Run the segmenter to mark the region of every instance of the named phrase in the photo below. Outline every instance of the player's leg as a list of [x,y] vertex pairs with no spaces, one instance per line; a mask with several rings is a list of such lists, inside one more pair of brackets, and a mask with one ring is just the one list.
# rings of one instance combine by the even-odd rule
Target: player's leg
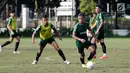
[[98,40],[100,41],[100,45],[102,46],[103,57],[102,55],[99,59],[106,59],[107,58],[106,53],[106,46],[104,42],[104,32],[101,32],[98,37]]
[[84,47],[78,47],[78,52],[80,56],[80,60],[83,68],[86,68],[85,59]]
[[88,50],[89,52],[90,50],[90,54],[88,58],[89,61],[92,60],[92,59],[96,53],[96,51],[95,46],[90,43],[92,42],[88,42],[86,46],[86,47]]
[[67,60],[66,59],[66,58],[63,52],[59,47],[59,46],[56,41],[52,38],[50,42],[49,40],[49,42],[57,51],[61,57],[64,61],[64,63],[69,64],[71,63]]
[[39,46],[36,56],[36,57],[32,64],[37,64],[37,62],[38,62],[41,55],[43,51],[43,50],[47,43],[45,41],[41,40]]
[[21,53],[17,51],[19,46],[20,41],[20,37],[18,35],[16,38],[17,42],[15,44],[15,48],[13,53]]
[[96,53],[97,47],[96,43],[97,39],[96,38],[92,38],[91,41],[92,44],[95,48],[95,54],[93,58],[96,58]]
[[0,51],[3,51],[1,49],[5,46],[9,45],[12,41],[13,43],[14,38],[13,37],[9,37],[11,38],[0,46]]
[[107,58],[106,51],[106,46],[103,38],[102,40],[101,38],[100,43],[100,44],[102,47],[103,56],[100,57],[100,59],[106,59]]

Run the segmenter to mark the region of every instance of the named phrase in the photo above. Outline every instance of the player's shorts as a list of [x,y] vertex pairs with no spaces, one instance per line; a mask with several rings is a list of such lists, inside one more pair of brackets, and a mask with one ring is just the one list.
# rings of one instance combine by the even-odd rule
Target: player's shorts
[[100,32],[97,36],[96,34],[96,37],[98,40],[104,39],[104,31]]
[[17,37],[18,36],[19,36],[18,32],[14,31],[12,32],[14,32],[13,36],[10,32],[10,37],[13,38]]
[[77,43],[76,41],[76,45],[77,47],[82,49],[83,48],[89,49],[87,48],[92,45],[90,41],[88,41],[84,43],[80,42]]
[[84,53],[84,48],[88,49],[88,47],[90,47],[92,45],[90,41],[87,42],[83,44],[85,45],[81,46],[78,46],[78,51],[80,54]]
[[49,43],[50,44],[54,41],[56,40],[52,37],[51,38],[45,39],[46,40],[41,39],[39,45],[45,47],[47,43],[48,44]]

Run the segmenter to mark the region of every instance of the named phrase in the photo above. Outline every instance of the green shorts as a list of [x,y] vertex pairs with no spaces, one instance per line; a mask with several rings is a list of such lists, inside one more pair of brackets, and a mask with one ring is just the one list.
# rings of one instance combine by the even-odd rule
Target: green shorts
[[10,31],[10,36],[11,38],[15,38],[15,37],[19,36],[18,32],[15,31],[17,30],[13,30],[14,34],[12,35]]
[[47,46],[45,45],[49,43],[50,44],[54,41],[56,40],[52,37],[51,38],[45,39],[46,40],[41,39],[39,45],[43,47]]

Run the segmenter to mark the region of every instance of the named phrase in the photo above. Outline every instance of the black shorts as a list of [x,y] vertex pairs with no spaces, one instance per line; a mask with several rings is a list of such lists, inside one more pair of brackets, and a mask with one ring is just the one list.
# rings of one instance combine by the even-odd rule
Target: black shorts
[[79,53],[83,53],[84,52],[84,48],[88,49],[88,47],[90,47],[92,45],[90,41],[87,42],[83,44],[85,45],[83,46],[78,47],[78,51]]
[[104,39],[104,32],[102,32],[104,31],[100,32],[97,38],[99,40]]
[[41,39],[39,45],[43,47],[47,46],[45,45],[49,43],[50,44],[54,41],[56,40],[52,37],[51,38],[45,39],[46,40]]
[[18,37],[20,35],[16,32],[14,32],[14,35],[10,34],[10,37],[13,38]]

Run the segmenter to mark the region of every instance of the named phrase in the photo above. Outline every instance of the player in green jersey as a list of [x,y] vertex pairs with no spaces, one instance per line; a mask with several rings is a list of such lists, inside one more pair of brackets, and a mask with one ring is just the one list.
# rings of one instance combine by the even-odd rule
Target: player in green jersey
[[10,17],[8,19],[7,29],[8,29],[10,34],[10,38],[9,41],[7,41],[3,44],[0,46],[0,51],[3,51],[1,49],[5,46],[6,46],[11,43],[13,42],[14,38],[16,38],[17,42],[16,41],[14,52],[12,53],[21,53],[19,52],[18,51],[19,44],[20,42],[20,38],[18,32],[16,30],[16,23],[15,14],[14,13],[16,12],[12,11],[10,13]]
[[40,57],[42,52],[44,48],[48,43],[54,47],[57,51],[61,57],[64,61],[64,63],[69,64],[70,64],[70,61],[66,60],[66,59],[63,52],[62,51],[59,47],[57,43],[53,37],[52,35],[52,31],[50,30],[53,30],[56,35],[57,35],[60,40],[62,40],[58,33],[56,29],[52,23],[48,23],[48,19],[46,15],[42,17],[42,21],[41,24],[38,25],[38,26],[34,32],[32,36],[32,42],[34,45],[34,37],[37,31],[39,32],[40,38],[41,39],[39,45],[38,51],[36,57],[36,58],[33,62],[32,64],[37,64],[38,60],[39,62],[39,57]]
[[86,22],[85,21],[85,15],[82,13],[81,12],[78,16],[78,21],[79,21],[74,27],[73,33],[72,36],[75,40],[76,38],[76,45],[78,49],[78,51],[80,55],[80,60],[83,68],[86,68],[86,65],[84,61],[85,53],[84,52],[84,48],[88,49],[90,52],[90,54],[88,58],[89,61],[92,60],[92,59],[95,54],[95,48],[88,39],[87,34],[86,30],[87,32],[87,28],[93,35],[94,37],[94,35],[91,30],[88,23]]
[[106,59],[107,58],[106,53],[106,46],[104,42],[104,17],[102,13],[101,12],[101,8],[98,4],[98,6],[96,6],[95,12],[97,13],[95,26],[93,26],[97,29],[95,31],[94,29],[95,36],[96,34],[96,39],[93,39],[92,42],[95,43],[96,46],[96,41],[99,41],[101,46],[102,46],[103,56],[100,57],[100,59]]

